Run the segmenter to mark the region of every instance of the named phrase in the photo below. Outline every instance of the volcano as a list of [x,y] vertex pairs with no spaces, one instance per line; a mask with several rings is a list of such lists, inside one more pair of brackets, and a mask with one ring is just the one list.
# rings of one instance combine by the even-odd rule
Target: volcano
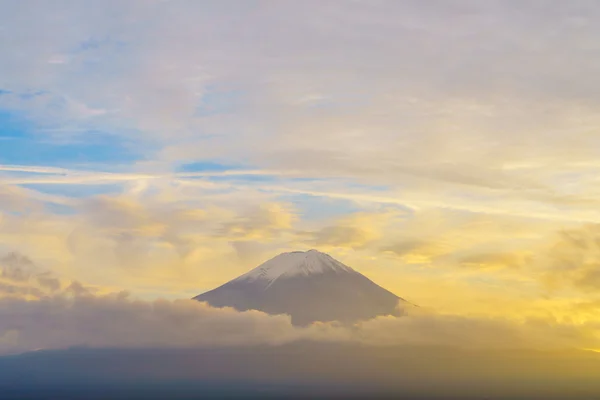
[[306,325],[316,321],[338,321],[344,323],[352,323],[385,315],[401,316],[405,306],[411,304],[378,285],[363,275],[326,254],[315,250],[283,253],[269,260],[250,271],[212,290],[194,297],[195,300],[206,302],[213,307],[232,307],[238,311],[257,310],[273,315],[284,314],[290,315],[294,325]]

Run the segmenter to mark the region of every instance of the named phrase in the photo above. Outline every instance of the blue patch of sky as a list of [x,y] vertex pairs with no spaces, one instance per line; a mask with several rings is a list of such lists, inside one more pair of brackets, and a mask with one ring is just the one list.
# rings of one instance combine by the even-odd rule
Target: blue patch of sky
[[279,182],[283,182],[283,178],[281,176],[269,175],[257,175],[250,174],[246,175],[215,176],[206,177],[206,179],[217,182],[259,182],[268,183]]
[[35,98],[41,96],[49,94],[49,92],[45,91],[30,91],[26,92],[17,94],[19,98],[23,100],[30,100]]
[[97,184],[87,184],[83,185],[77,184],[24,184],[20,186],[29,188],[45,194],[58,195],[76,198],[83,198],[98,195],[104,195],[119,194],[123,192],[123,185],[111,183],[99,183]]
[[90,37],[85,40],[81,41],[78,45],[73,48],[72,53],[76,54],[84,52],[97,50],[103,47],[109,46],[117,49],[125,47],[128,44],[124,41],[115,39],[109,36],[103,37]]
[[76,47],[74,51],[75,52],[80,52],[89,50],[93,50],[98,48],[103,44],[107,43],[109,39],[107,38],[100,39],[98,38],[91,37],[79,43]]
[[16,113],[15,113],[0,109],[0,139],[13,138],[23,137],[25,131],[30,128],[30,125],[25,118]]
[[349,181],[344,182],[344,184],[345,188],[353,189],[364,190],[368,192],[373,191],[382,192],[389,191],[391,187],[384,185],[375,185],[365,184]]
[[238,164],[226,164],[221,162],[217,160],[203,160],[189,163],[181,164],[176,168],[176,172],[219,172],[231,170],[239,170],[248,169],[246,166]]
[[36,165],[57,166],[69,166],[99,163],[124,164],[135,162],[144,158],[143,148],[122,137],[99,131],[91,130],[83,132],[67,141],[55,141],[50,135],[38,132],[33,123],[17,113],[0,110],[0,164]]

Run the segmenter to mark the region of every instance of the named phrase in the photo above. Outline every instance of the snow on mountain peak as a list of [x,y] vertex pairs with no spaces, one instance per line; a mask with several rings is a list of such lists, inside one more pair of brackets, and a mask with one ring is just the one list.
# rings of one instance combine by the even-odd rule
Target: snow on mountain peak
[[305,276],[330,272],[355,272],[353,269],[345,265],[326,254],[313,249],[304,252],[298,251],[283,253],[269,260],[252,270],[236,279],[236,281],[249,280],[263,280],[272,282],[281,277],[287,278],[300,275]]

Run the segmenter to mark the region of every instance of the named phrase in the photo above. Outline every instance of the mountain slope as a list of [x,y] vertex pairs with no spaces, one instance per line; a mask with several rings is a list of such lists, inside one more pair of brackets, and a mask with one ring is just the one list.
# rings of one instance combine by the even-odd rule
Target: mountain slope
[[376,284],[361,274],[326,254],[313,250],[305,252],[294,252],[281,254],[243,275],[215,289],[197,296],[195,300],[204,301],[214,307],[232,307],[241,311],[258,310],[271,314],[289,314],[294,324],[303,325],[316,321],[337,321],[348,323],[370,319],[380,315],[401,315],[402,311],[397,305],[405,301]]

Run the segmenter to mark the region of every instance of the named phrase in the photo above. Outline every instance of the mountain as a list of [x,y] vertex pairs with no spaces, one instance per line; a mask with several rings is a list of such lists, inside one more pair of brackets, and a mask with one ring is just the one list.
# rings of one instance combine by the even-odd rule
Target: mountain
[[267,261],[256,268],[217,288],[195,297],[194,300],[203,301],[214,307],[232,307],[240,311],[257,310],[272,314],[289,314],[294,325],[305,325],[315,321],[337,321],[348,323],[370,319],[380,315],[402,315],[402,309],[399,305],[409,303],[385,289],[379,286],[363,275],[326,254],[315,250],[310,250],[305,252],[298,251],[281,254]]

